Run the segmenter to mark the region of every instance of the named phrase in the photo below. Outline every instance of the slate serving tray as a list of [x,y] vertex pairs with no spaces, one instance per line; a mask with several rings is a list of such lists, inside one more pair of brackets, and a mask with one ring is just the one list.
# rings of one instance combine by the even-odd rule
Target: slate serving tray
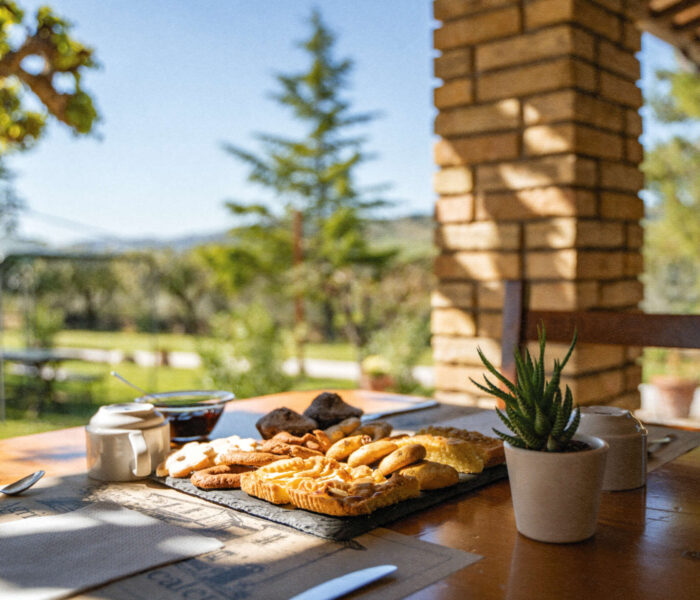
[[300,530],[323,538],[340,541],[350,539],[415,512],[439,504],[445,500],[507,477],[506,465],[497,465],[478,474],[461,474],[459,483],[447,488],[422,492],[419,496],[376,511],[368,515],[352,517],[338,517],[320,514],[289,506],[275,505],[251,496],[240,490],[202,490],[192,485],[188,479],[151,477],[156,481],[191,495],[243,512]]

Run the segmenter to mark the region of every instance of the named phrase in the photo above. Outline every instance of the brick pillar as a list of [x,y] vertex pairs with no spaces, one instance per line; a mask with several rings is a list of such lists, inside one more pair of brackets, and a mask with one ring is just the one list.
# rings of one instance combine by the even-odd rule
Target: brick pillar
[[[640,74],[635,52],[640,50],[640,36],[624,0],[434,0],[434,15],[442,23],[434,33],[434,46],[441,54],[435,60],[435,75],[444,81],[433,96],[437,107],[435,161],[439,168],[435,178],[438,257],[434,267],[439,282],[432,300],[432,325],[437,397],[447,401],[493,406],[468,380],[483,373],[476,351],[478,345],[495,364],[499,364],[504,279],[523,277],[530,283],[532,309],[635,309],[642,298],[641,257],[643,204],[637,195],[644,182],[639,167],[642,93],[635,83]],[[580,344],[567,368],[574,397],[580,404],[607,403],[633,408],[639,406],[638,386],[641,374],[635,349]],[[549,344],[551,357],[563,354],[566,346]]]

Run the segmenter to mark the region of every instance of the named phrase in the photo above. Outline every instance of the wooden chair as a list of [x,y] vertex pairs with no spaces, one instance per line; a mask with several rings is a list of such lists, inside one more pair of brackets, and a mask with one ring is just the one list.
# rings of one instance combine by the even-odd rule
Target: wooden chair
[[511,381],[515,381],[516,372],[513,354],[515,348],[528,341],[536,341],[538,337],[537,327],[540,322],[545,325],[547,341],[570,343],[575,328],[578,333],[578,342],[585,343],[655,347],[700,349],[700,315],[681,315],[637,313],[592,310],[588,311],[532,311],[527,308],[526,286],[522,280],[508,280],[505,284],[505,294],[501,348],[502,358],[502,371]]

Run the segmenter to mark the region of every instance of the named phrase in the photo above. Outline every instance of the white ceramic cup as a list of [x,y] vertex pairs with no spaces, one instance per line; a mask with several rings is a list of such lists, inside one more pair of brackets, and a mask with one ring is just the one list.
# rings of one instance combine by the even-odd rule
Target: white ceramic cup
[[581,419],[578,432],[603,439],[610,445],[603,482],[603,491],[614,491],[638,488],[646,484],[646,451],[647,431],[643,424],[628,410],[611,406],[589,406],[581,408]]
[[148,477],[160,462],[166,458],[170,448],[170,433],[169,424],[159,412],[150,404],[129,403],[102,406],[86,426],[87,465],[89,477],[105,481],[129,481]]

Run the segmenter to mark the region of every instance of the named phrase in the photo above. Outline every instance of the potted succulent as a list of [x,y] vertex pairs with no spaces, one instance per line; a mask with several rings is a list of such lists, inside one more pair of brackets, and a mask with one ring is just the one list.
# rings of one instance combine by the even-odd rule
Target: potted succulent
[[683,371],[681,364],[681,355],[677,349],[673,349],[669,351],[665,374],[652,375],[650,381],[656,393],[651,402],[651,411],[654,417],[665,419],[685,418],[689,416],[696,389],[700,383],[697,377],[692,377]]
[[395,382],[391,372],[391,364],[385,357],[378,355],[369,355],[361,362],[361,387],[375,391],[385,391],[393,387]]
[[472,380],[477,387],[504,402],[504,410],[497,409],[498,416],[512,433],[508,434],[493,429],[504,443],[517,529],[523,535],[539,541],[561,543],[581,541],[593,535],[596,525],[608,445],[600,438],[575,434],[581,417],[578,407],[574,408],[572,393],[569,386],[563,394],[560,385],[561,373],[571,355],[576,342],[576,334],[563,360],[555,360],[551,380],[545,378],[544,359],[546,340],[545,330],[541,328],[539,332],[539,358],[533,358],[526,349],[523,356],[515,349],[517,382],[513,383],[495,369],[479,349],[479,355],[486,368],[504,387],[500,388],[485,376],[485,386]]

